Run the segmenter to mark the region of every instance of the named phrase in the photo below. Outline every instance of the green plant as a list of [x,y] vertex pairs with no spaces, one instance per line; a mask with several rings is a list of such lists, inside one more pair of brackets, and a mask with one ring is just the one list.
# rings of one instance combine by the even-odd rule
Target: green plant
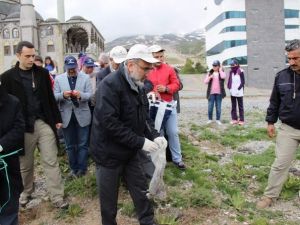
[[177,225],[178,223],[178,221],[176,221],[176,216],[167,214],[166,215],[164,214],[157,214],[156,216],[156,220],[158,224],[163,225]]
[[254,221],[250,224],[253,225],[269,225],[269,223],[267,219],[262,217],[261,217],[254,219]]
[[231,203],[236,210],[240,211],[244,208],[245,202],[245,198],[243,196],[240,192],[236,192],[238,193],[233,194],[230,198]]
[[121,208],[120,210],[122,214],[127,216],[129,217],[133,217],[135,214],[135,210],[134,206],[132,202],[126,202],[122,204],[120,204],[120,208]]
[[69,216],[73,218],[78,217],[82,215],[84,211],[80,206],[79,204],[70,204],[67,211]]

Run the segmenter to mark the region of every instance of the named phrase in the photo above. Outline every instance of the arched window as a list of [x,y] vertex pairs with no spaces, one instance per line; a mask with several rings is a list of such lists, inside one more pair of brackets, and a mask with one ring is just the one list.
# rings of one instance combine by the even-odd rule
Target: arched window
[[12,37],[15,38],[19,38],[19,30],[16,28],[15,27],[12,31]]
[[5,39],[9,39],[10,37],[10,33],[8,29],[4,29],[3,32],[3,38]]

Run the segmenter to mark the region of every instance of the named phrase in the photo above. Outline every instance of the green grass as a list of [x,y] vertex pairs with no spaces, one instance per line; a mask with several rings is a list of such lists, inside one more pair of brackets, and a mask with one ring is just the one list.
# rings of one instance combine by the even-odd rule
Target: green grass
[[78,196],[84,198],[91,198],[97,196],[97,190],[96,179],[94,174],[87,174],[87,175],[73,180],[67,181],[66,180],[65,187],[65,193],[70,196]]
[[[271,224],[285,224],[294,225],[295,223],[283,219],[283,212],[272,211],[268,210],[256,210],[255,203],[248,201],[246,196],[253,195],[258,199],[262,195],[266,185],[271,166],[275,157],[273,144],[261,154],[245,154],[237,152],[232,153],[232,160],[225,164],[219,164],[221,156],[202,152],[199,148],[190,144],[185,136],[180,136],[183,155],[185,162],[188,167],[185,171],[179,170],[172,163],[168,163],[164,175],[164,180],[167,187],[167,199],[160,202],[154,202],[157,209],[156,219],[159,224],[177,225],[181,222],[176,220],[176,216],[166,212],[164,213],[159,210],[161,206],[173,207],[180,209],[197,208],[200,212],[202,207],[217,209],[221,208],[230,211],[234,211],[237,216],[236,220],[242,223],[245,222],[256,225]],[[250,123],[245,126],[229,126],[224,129],[214,129],[209,126],[199,126],[191,124],[191,129],[197,136],[200,141],[206,140],[222,148],[230,148],[234,150],[240,146],[250,141],[269,140],[267,136],[265,128],[256,127]],[[70,196],[77,196],[81,198],[97,198],[97,193],[96,180],[94,175],[88,174],[87,176],[66,182],[65,189],[66,194]],[[293,199],[297,195],[300,188],[300,178],[290,176],[284,186],[280,197],[282,201]],[[121,198],[118,205],[121,213],[129,217],[135,217],[134,207],[127,191],[120,192]],[[61,211],[57,218],[75,218],[85,213],[80,206],[74,206],[71,211]],[[246,117],[258,122],[264,119],[263,112],[256,112]],[[64,163],[60,163],[65,174],[68,170],[65,155],[61,155],[60,159]],[[248,189],[254,182],[257,187],[254,189]],[[300,150],[296,157],[300,160]]]

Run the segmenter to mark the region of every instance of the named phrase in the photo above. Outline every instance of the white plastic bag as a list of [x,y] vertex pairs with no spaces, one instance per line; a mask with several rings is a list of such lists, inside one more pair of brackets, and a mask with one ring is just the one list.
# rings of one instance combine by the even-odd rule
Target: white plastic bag
[[163,180],[164,172],[166,164],[166,149],[167,145],[163,146],[161,146],[159,150],[154,152],[150,153],[151,159],[154,165],[155,165],[155,169],[152,178],[150,182],[149,189],[150,196],[158,199],[163,200],[166,198],[166,194],[165,185]]

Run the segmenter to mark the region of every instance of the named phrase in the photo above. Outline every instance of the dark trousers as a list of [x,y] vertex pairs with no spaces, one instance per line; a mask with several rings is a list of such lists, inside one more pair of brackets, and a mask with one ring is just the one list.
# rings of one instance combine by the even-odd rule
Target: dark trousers
[[231,102],[232,106],[231,115],[232,120],[238,120],[237,111],[237,105],[238,103],[239,113],[239,119],[240,121],[244,121],[244,112],[243,101],[243,97],[235,97],[231,96]]
[[18,220],[19,202],[19,196],[20,194],[16,192],[12,192],[11,195],[10,200],[6,206],[5,206],[0,214],[0,224],[3,225],[18,225]]
[[139,158],[136,153],[136,156],[128,161],[126,164],[121,164],[116,168],[109,168],[101,166],[97,167],[102,171],[100,173],[96,173],[97,176],[100,176],[100,180],[98,177],[98,185],[100,185],[100,201],[101,209],[102,225],[117,225],[116,220],[117,210],[118,192],[119,188],[120,178],[123,177],[132,199],[137,213],[140,225],[154,225],[154,213],[152,205],[146,195],[148,187],[146,179],[143,173],[139,162]]

